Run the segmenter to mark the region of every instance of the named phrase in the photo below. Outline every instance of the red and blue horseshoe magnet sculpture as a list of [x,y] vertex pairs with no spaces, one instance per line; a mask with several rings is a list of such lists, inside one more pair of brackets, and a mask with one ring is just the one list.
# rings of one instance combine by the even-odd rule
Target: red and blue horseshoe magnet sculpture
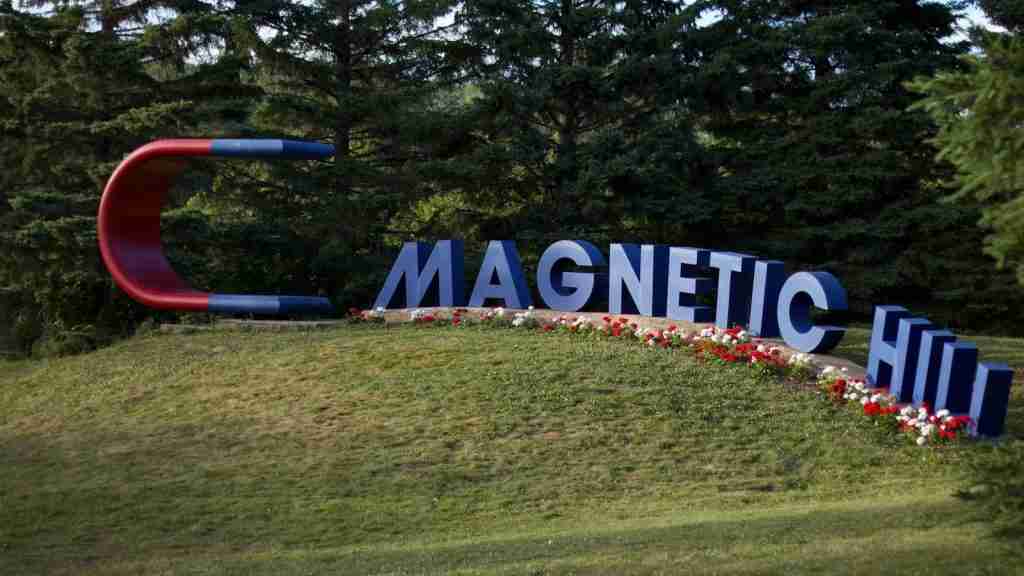
[[332,313],[333,307],[328,299],[320,297],[219,294],[198,291],[189,286],[172,268],[163,253],[160,236],[160,213],[167,193],[176,177],[186,168],[188,157],[206,157],[320,159],[332,156],[335,148],[327,144],[281,140],[188,139],[155,141],[135,150],[115,170],[105,188],[98,212],[98,239],[103,260],[118,286],[136,301],[153,308],[167,310],[278,315],[297,313]]

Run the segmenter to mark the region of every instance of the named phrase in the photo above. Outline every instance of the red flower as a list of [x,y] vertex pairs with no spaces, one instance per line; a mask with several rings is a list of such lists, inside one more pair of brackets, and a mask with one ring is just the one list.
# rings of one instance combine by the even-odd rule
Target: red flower
[[944,423],[947,430],[954,431],[963,429],[969,426],[971,419],[967,416],[955,416],[950,418]]
[[830,394],[833,399],[837,401],[841,399],[846,392],[847,388],[847,383],[844,379],[839,379],[832,384],[830,388]]
[[737,356],[729,352],[720,350],[716,350],[716,353],[721,360],[728,362],[735,362],[739,359]]
[[610,317],[606,315],[602,317],[603,322],[607,323],[611,323],[612,320],[611,317]]

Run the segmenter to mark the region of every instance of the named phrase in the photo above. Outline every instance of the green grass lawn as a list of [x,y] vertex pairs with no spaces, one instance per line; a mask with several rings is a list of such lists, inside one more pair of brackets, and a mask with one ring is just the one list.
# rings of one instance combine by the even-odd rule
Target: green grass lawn
[[[805,387],[755,383],[741,367],[722,368],[696,364],[682,351],[649,350],[626,343],[514,330],[355,326],[323,331],[272,333],[225,331],[139,337],[90,354],[57,360],[0,364],[0,574],[723,574],[857,573],[1006,574],[1022,560],[1015,544],[989,537],[987,523],[967,504],[953,497],[973,450],[970,445],[925,450],[871,428],[845,410],[835,410]],[[1021,430],[1022,413],[1012,412],[1011,430]],[[1018,386],[1013,403],[1024,402]]]

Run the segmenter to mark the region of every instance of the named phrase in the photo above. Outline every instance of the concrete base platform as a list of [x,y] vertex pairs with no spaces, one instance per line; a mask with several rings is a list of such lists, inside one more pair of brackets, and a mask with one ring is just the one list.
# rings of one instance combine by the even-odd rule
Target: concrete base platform
[[[219,328],[247,330],[277,331],[330,329],[347,324],[347,320],[319,320],[307,321],[223,319],[209,325],[177,325],[169,324],[161,325],[160,330],[174,332],[189,332]],[[603,317],[625,318],[631,323],[635,323],[640,328],[666,328],[673,324],[682,330],[690,332],[699,331],[713,325],[709,324],[698,324],[661,318],[622,314],[613,316],[603,312],[583,312],[569,313],[545,309],[533,309],[530,316],[539,320],[553,320],[561,316],[576,317],[583,316],[598,324],[603,322]],[[865,376],[865,368],[845,359],[823,354],[815,354],[811,356],[813,363],[820,368],[831,365],[840,368],[846,368],[850,378],[859,379]],[[409,322],[412,309],[391,309],[384,312],[384,319],[387,324]],[[418,309],[442,318],[449,318],[455,309],[446,307],[423,307]],[[460,307],[468,317],[477,317],[494,308],[476,308]],[[796,352],[785,345],[782,339],[760,339],[768,344],[782,348],[787,355]],[[511,319],[516,314],[526,310],[505,309],[506,317]]]

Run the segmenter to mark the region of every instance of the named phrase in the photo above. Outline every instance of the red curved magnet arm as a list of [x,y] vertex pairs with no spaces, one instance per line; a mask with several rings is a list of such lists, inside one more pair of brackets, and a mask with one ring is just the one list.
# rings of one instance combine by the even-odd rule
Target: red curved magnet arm
[[184,169],[189,157],[210,156],[309,159],[333,155],[333,148],[322,144],[277,140],[197,140],[163,140],[150,143],[134,151],[116,169],[105,187],[98,214],[98,240],[103,261],[119,287],[135,300],[149,307],[166,310],[240,312],[275,314],[294,312],[329,312],[333,309],[328,299],[313,297],[212,294],[195,290],[173,270],[163,253],[160,238],[160,212],[168,191],[176,178]]

